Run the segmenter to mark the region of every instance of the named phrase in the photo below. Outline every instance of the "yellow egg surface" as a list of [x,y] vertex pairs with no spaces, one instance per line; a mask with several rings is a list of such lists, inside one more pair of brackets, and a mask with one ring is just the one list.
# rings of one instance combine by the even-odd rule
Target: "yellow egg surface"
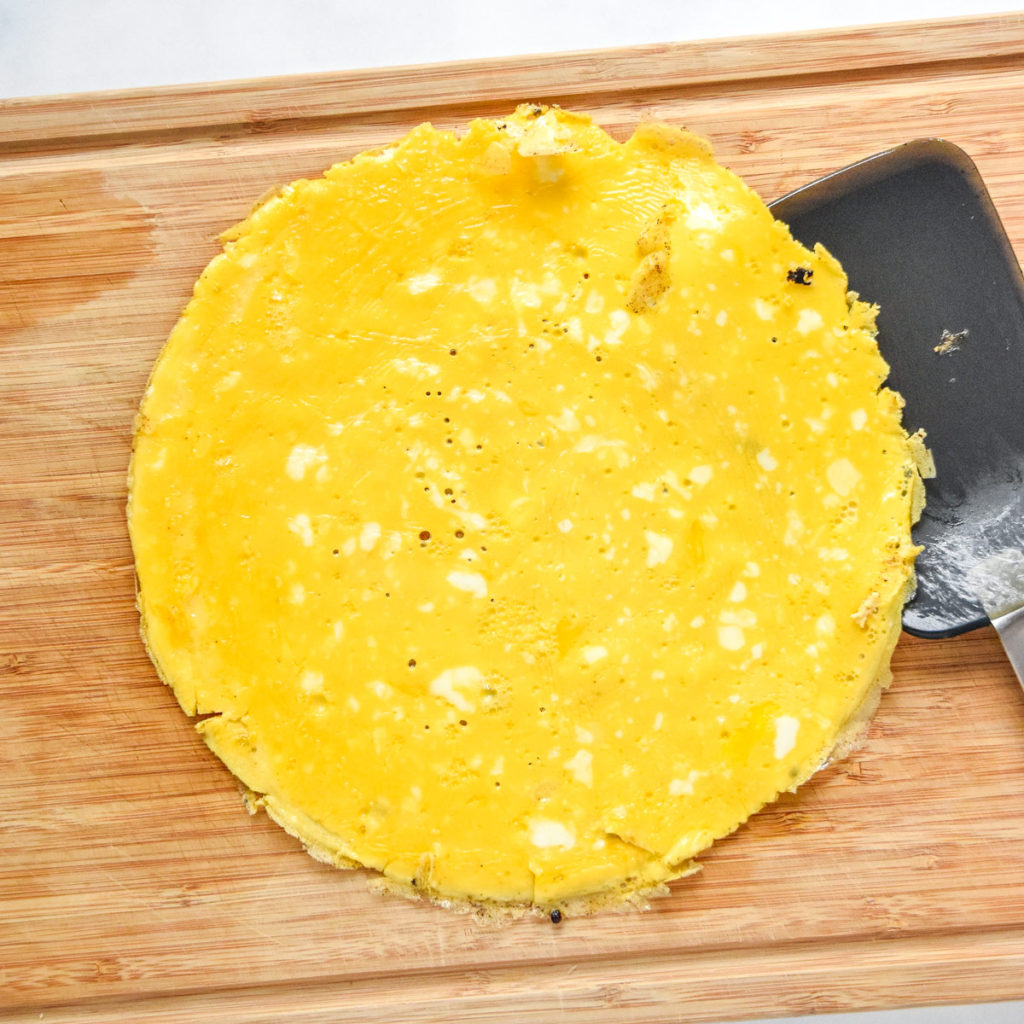
[[874,338],[874,310],[849,293],[841,266],[823,249],[805,250],[700,138],[669,126],[643,125],[622,145],[587,118],[554,108],[521,106],[507,121],[473,120],[461,136],[422,125],[395,144],[284,187],[240,224],[202,275],[152,374],[137,421],[128,509],[144,637],[157,669],[211,747],[268,813],[321,860],[373,869],[400,889],[442,902],[494,909],[581,910],[642,897],[692,869],[694,857],[780,793],[800,785],[870,711],[887,673],[916,554],[909,531],[920,505],[919,444],[907,435]]

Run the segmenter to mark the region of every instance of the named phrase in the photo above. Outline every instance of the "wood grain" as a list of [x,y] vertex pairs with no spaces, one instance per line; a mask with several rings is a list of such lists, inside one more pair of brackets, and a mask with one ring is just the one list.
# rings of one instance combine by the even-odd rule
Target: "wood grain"
[[10,102],[0,105],[0,453],[0,1016],[12,1021],[257,1021],[689,1021],[1024,996],[1024,701],[992,630],[947,641],[900,640],[894,680],[863,747],[757,817],[705,857],[702,874],[676,884],[648,910],[552,924],[529,920],[498,927],[367,891],[367,878],[318,865],[266,818],[246,816],[228,772],[209,754],[152,670],[139,641],[123,500],[132,421],[147,374],[198,273],[217,250],[216,236],[271,187],[393,139],[424,117],[452,127],[477,114],[505,114],[518,99],[544,99],[586,110],[621,139],[645,116],[687,125],[713,139],[717,153],[769,199],[828,170],[919,135],[942,135],[962,145],[978,163],[1019,253],[1024,250],[1024,18],[1007,17],[441,66]]

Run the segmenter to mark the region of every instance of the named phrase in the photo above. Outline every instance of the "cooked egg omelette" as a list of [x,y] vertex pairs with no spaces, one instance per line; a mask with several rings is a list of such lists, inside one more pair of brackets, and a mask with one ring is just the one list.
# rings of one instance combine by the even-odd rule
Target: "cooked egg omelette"
[[262,808],[321,860],[373,869],[397,888],[455,906],[572,911],[641,898],[693,869],[694,858],[763,805],[806,780],[868,714],[887,675],[916,551],[909,530],[920,505],[919,444],[907,435],[874,338],[874,310],[850,293],[840,265],[823,249],[805,250],[700,138],[672,127],[644,124],[622,145],[586,118],[554,108],[522,107],[505,121],[474,120],[461,136],[421,125],[399,142],[283,187],[231,233],[201,277],[150,378],[137,423],[128,507],[144,636],[157,669],[210,746]]

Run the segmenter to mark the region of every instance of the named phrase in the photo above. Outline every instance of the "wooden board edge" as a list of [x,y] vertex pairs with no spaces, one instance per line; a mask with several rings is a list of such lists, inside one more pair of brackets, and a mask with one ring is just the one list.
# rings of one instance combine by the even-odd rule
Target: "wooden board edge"
[[299,75],[41,97],[0,101],[0,153],[35,147],[74,149],[86,145],[108,145],[146,133],[166,134],[239,127],[255,134],[272,130],[275,125],[317,118],[343,118],[433,108],[545,100],[554,91],[560,96],[598,96],[651,88],[721,87],[730,83],[815,74],[841,75],[853,72],[975,61],[1006,61],[1024,56],[1024,11],[1015,13],[928,20],[773,35],[642,45],[622,48]]
[[957,935],[900,936],[847,942],[786,944],[766,950],[718,950],[684,955],[639,956],[616,963],[616,978],[609,980],[607,958],[542,966],[512,964],[499,968],[455,969],[416,976],[416,985],[395,985],[393,977],[295,982],[137,998],[88,1001],[71,1005],[26,1007],[10,1023],[43,1019],[52,1024],[72,1024],[88,1017],[112,1024],[166,1024],[170,1021],[202,1020],[208,1024],[241,1024],[287,1017],[291,1024],[311,1024],[328,1019],[337,1024],[429,1024],[439,1020],[439,1013],[454,1024],[479,1020],[557,1024],[576,1018],[596,1024],[616,1024],[626,1019],[642,1019],[647,1024],[675,1024],[684,1017],[695,1024],[736,1018],[888,1009],[960,1003],[981,970],[986,978],[985,1000],[990,1002],[1024,997],[1024,935],[1018,930],[996,930]]

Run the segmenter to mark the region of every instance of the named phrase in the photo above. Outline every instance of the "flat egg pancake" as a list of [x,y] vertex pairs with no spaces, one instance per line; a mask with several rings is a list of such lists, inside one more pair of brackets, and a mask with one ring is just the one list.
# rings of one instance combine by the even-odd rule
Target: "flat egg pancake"
[[622,145],[586,118],[554,108],[521,107],[507,121],[473,120],[461,136],[422,124],[401,141],[282,188],[228,234],[158,359],[137,419],[128,511],[144,637],[156,667],[209,745],[266,811],[320,860],[370,868],[404,892],[473,907],[582,910],[640,897],[693,869],[694,857],[778,795],[804,782],[868,716],[885,681],[916,554],[909,531],[920,506],[920,440],[908,437],[874,337],[874,310],[851,294],[840,266],[823,248],[807,251],[699,137],[667,126],[643,125]]

